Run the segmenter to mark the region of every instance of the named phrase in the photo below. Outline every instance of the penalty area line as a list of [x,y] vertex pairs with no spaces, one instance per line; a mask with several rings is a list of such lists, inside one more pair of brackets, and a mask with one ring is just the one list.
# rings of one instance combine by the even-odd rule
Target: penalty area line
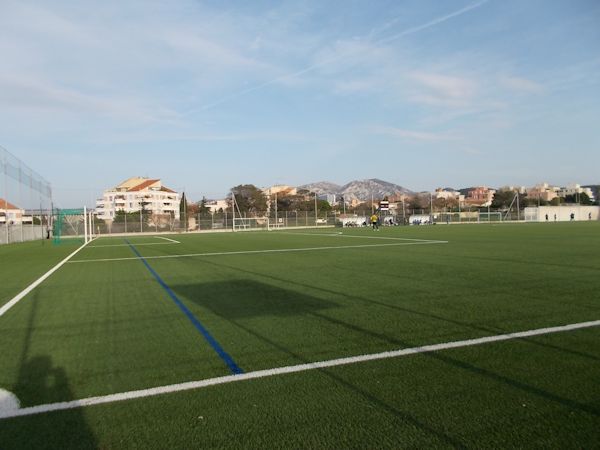
[[276,234],[294,235],[311,236],[322,236],[333,237],[346,238],[369,239],[384,240],[403,241],[416,242],[439,243],[447,243],[447,241],[434,240],[428,239],[402,238],[398,237],[378,236],[368,236],[347,234],[343,234],[343,232],[331,233],[312,233],[290,232],[278,232],[273,233]]
[[20,408],[0,410],[0,419],[31,415],[117,402],[198,389],[207,387],[235,382],[333,367],[406,356],[472,346],[569,331],[600,326],[600,320],[591,321],[503,334],[478,338],[415,347],[377,353],[335,359],[269,369],[188,382],[101,396],[91,397],[77,400]]
[[[156,259],[182,258],[191,257],[207,257],[233,255],[255,254],[274,253],[304,252],[328,250],[366,248],[399,246],[420,245],[443,244],[449,243],[446,241],[420,241],[418,242],[404,242],[396,243],[374,244],[350,245],[300,248],[273,249],[223,252],[201,253],[148,256],[144,256],[145,260]],[[71,264],[82,263],[105,262],[138,260],[137,257],[124,257],[120,258],[109,258],[87,259],[74,260],[69,262]]]
[[22,299],[48,278],[61,267],[86,246],[91,240],[82,245],[60,262],[14,297],[0,308],[0,317],[2,316]]

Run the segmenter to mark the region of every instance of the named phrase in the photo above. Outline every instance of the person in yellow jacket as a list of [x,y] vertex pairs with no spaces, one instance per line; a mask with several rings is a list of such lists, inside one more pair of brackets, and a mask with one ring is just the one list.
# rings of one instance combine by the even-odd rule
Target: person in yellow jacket
[[372,229],[378,231],[379,229],[379,219],[377,215],[375,214],[373,214],[370,219],[370,221],[372,225]]

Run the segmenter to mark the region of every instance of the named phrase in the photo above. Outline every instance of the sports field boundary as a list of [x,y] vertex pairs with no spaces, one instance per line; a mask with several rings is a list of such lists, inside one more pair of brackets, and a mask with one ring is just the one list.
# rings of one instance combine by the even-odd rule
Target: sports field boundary
[[16,409],[0,409],[0,419],[5,419],[64,410],[150,397],[202,388],[235,382],[328,368],[365,362],[439,351],[518,339],[595,327],[600,326],[600,320],[582,322],[559,326],[542,328],[477,338],[408,348],[371,354],[367,354],[355,356],[275,368],[224,376],[157,387],[86,398],[72,401],[46,404]]
[[[400,246],[421,245],[446,244],[450,241],[428,240],[424,240],[416,242],[412,240],[409,242],[401,242],[378,244],[347,245],[335,246],[312,247],[296,248],[273,249],[240,251],[218,252],[196,253],[168,255],[144,256],[146,260],[155,259],[164,259],[219,256],[253,254],[278,253],[300,252],[321,251],[327,250],[348,249],[370,248]],[[109,258],[83,259],[68,262],[71,264],[101,262],[132,261],[139,259],[136,257],[121,257],[119,258]]]
[[26,296],[48,278],[61,267],[65,264],[74,256],[85,247],[92,241],[88,241],[82,245],[47,272],[35,281],[1,307],[0,308],[0,318],[22,299]]

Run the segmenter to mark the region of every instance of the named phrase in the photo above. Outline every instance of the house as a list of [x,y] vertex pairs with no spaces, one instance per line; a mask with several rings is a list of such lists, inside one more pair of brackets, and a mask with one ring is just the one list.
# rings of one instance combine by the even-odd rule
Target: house
[[228,200],[224,199],[220,200],[207,200],[205,204],[205,205],[209,210],[211,214],[217,213],[221,210],[222,211],[226,211],[229,206],[229,204]]
[[107,220],[113,220],[118,211],[123,211],[127,213],[132,213],[139,212],[143,209],[146,214],[160,216],[168,215],[177,220],[180,218],[179,208],[181,196],[173,190],[163,186],[160,179],[152,179],[140,177],[132,177],[113,188],[104,191],[103,198],[96,201],[96,211],[98,219]]
[[465,204],[468,205],[478,207],[486,207],[491,205],[494,195],[496,191],[485,186],[480,186],[469,189],[467,196],[465,199]]
[[290,196],[297,195],[297,188],[287,185],[275,185],[268,188],[262,189],[263,193],[268,197],[273,196],[276,194],[281,197],[286,196]]
[[438,199],[443,199],[447,201],[450,200],[457,200],[458,204],[462,204],[465,200],[465,196],[460,193],[460,192],[452,190],[437,188],[433,194],[433,198]]
[[558,196],[559,188],[551,186],[547,183],[536,184],[533,188],[527,188],[526,191],[527,196],[532,199],[538,199],[544,201],[549,202]]
[[[24,220],[25,212],[24,210],[9,202],[4,199],[0,198],[0,223],[10,223],[8,224],[22,223]],[[31,220],[31,217],[28,218]]]

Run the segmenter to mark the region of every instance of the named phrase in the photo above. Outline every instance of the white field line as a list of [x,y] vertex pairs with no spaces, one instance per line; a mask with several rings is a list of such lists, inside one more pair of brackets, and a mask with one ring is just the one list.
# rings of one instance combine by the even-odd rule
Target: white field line
[[54,403],[9,410],[0,410],[0,419],[44,413],[55,411],[149,397],[241,381],[327,368],[365,362],[439,351],[444,350],[478,345],[575,330],[600,326],[600,320],[592,321],[511,333],[423,346],[336,359],[282,367],[188,382],[151,388],[93,397],[65,402]]
[[[181,242],[168,238],[160,236],[151,236],[157,239],[163,239],[169,242],[158,242],[144,243],[140,243],[134,244],[137,246],[164,245],[180,244]],[[123,243],[119,244],[109,244],[91,245],[87,248],[108,247],[129,247],[129,244]]]
[[[165,245],[172,245],[176,243],[178,244],[180,242],[154,242],[150,243],[138,243],[134,244],[136,247],[141,246]],[[129,244],[101,244],[103,245],[98,245],[88,246],[88,248],[112,247],[129,247]]]
[[315,233],[277,232],[277,234],[295,235],[312,236],[333,236],[343,238],[375,239],[380,240],[412,241],[417,242],[434,242],[447,243],[447,241],[443,241],[426,239],[402,238],[396,237],[372,236],[350,235],[344,234],[340,232],[336,233]]
[[[375,244],[336,246],[315,247],[260,250],[221,252],[184,254],[151,256],[144,256],[145,260],[156,259],[182,258],[191,257],[206,257],[232,255],[254,254],[275,253],[302,252],[329,250],[379,247],[418,245],[437,244],[445,244],[449,241],[424,241],[422,242],[407,242],[397,243]],[[110,258],[86,259],[70,261],[70,264],[82,263],[103,262],[138,260],[138,257],[124,257],[122,258]]]
[[72,253],[43,275],[5,304],[0,308],[0,317],[2,316],[9,310],[17,303],[34,289],[38,286],[55,272],[88,244],[89,243],[85,243]]
[[170,242],[173,243],[179,244],[180,242],[176,240],[165,237],[159,236],[153,236],[158,239],[162,239]]

